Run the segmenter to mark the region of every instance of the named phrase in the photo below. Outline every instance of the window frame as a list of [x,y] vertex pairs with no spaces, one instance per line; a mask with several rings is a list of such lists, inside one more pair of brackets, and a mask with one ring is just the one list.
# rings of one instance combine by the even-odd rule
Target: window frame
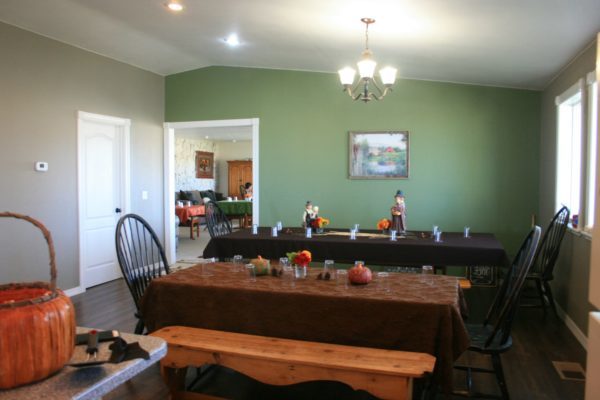
[[[559,175],[558,171],[559,161],[559,152],[560,106],[575,95],[580,94],[581,112],[580,119],[581,150],[580,161],[579,204],[578,223],[577,227],[573,227],[572,222],[572,218],[569,222],[569,230],[575,233],[583,235],[591,238],[594,223],[592,222],[590,226],[587,216],[588,208],[588,198],[591,189],[589,183],[590,174],[596,174],[596,171],[590,171],[594,166],[591,162],[592,155],[591,142],[594,134],[596,138],[596,165],[600,162],[599,158],[600,154],[600,139],[596,128],[596,132],[592,132],[591,119],[594,112],[598,114],[598,110],[591,110],[590,96],[592,85],[597,82],[596,71],[592,71],[578,81],[558,96],[555,98],[556,112],[556,150],[554,202],[556,208],[558,201],[558,183]],[[598,187],[594,188],[597,192]]]

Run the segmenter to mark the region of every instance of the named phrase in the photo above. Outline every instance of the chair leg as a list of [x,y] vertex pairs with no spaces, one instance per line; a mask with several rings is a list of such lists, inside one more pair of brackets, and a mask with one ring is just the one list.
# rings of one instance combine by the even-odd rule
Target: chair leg
[[497,380],[499,386],[501,391],[503,400],[509,400],[509,393],[506,384],[504,375],[501,361],[500,354],[492,354],[491,357],[493,366]]
[[134,332],[134,333],[139,335],[143,334],[144,328],[144,324],[142,320],[143,319],[138,319]]
[[537,279],[535,279],[535,281],[537,289],[541,304],[541,306],[543,310],[544,316],[546,316],[546,304],[544,296],[544,291],[543,289],[541,280]]
[[548,281],[544,281],[543,284],[543,288],[544,286],[546,296],[551,307],[554,313],[557,318],[559,317],[558,314],[555,302],[553,296],[552,292],[551,287]]

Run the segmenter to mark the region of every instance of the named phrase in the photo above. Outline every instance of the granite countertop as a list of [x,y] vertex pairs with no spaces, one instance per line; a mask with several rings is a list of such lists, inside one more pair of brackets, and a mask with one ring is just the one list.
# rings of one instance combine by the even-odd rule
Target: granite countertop
[[[150,359],[146,360],[139,358],[115,364],[109,363],[81,368],[66,366],[55,374],[41,381],[10,390],[0,390],[0,400],[17,399],[70,399],[79,400],[98,399],[124,382],[130,379],[158,361],[166,355],[167,347],[165,341],[155,337],[121,333],[122,338],[129,343],[139,342],[140,346],[150,354]],[[111,342],[101,342],[99,352],[105,351]],[[91,329],[78,327],[76,333],[84,333]]]

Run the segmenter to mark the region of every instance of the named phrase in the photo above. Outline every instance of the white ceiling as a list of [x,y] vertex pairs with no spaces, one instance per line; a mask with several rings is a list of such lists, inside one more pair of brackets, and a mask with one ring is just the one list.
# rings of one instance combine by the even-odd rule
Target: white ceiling
[[222,127],[198,128],[176,129],[175,134],[177,138],[198,139],[216,141],[252,141],[252,128],[248,126],[244,127]]
[[[373,17],[378,21],[371,28],[371,47],[377,62],[397,66],[401,77],[419,79],[542,89],[567,63],[590,43],[600,29],[600,0],[261,0],[180,0],[186,8],[176,15],[164,7],[165,0],[1,0],[0,5],[0,20],[23,28],[163,75],[214,65],[243,66],[333,72],[358,60],[364,43],[362,17]],[[236,48],[226,46],[222,38],[235,31],[243,44]]]

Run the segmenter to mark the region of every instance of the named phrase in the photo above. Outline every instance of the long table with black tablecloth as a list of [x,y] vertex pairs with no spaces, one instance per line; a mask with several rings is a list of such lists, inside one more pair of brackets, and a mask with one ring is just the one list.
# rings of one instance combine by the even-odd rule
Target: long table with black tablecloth
[[375,280],[368,285],[352,286],[345,281],[316,279],[319,270],[313,269],[306,279],[293,279],[291,274],[279,277],[261,276],[251,280],[245,270],[228,263],[214,263],[192,267],[152,280],[142,299],[140,310],[144,321],[150,332],[168,326],[179,325],[250,334],[329,343],[429,353],[437,358],[434,376],[446,391],[452,390],[452,364],[468,346],[469,340],[461,315],[466,309],[457,278],[451,276],[390,273],[384,285]]
[[410,232],[405,236],[399,237],[397,241],[391,241],[389,236],[376,231],[364,231],[354,240],[350,240],[346,231],[329,230],[322,234],[313,234],[313,238],[307,238],[301,229],[283,229],[276,238],[271,236],[271,228],[259,228],[257,236],[248,229],[239,230],[223,236],[211,238],[203,253],[204,258],[216,257],[223,259],[239,254],[247,258],[252,258],[260,255],[265,258],[274,259],[285,256],[287,252],[297,251],[305,249],[311,251],[314,260],[321,261],[331,258],[337,262],[347,262],[352,263],[357,259],[373,265],[408,265],[463,266],[504,266],[507,261],[506,253],[502,245],[492,233],[473,233],[468,239],[461,233],[444,233],[440,243],[434,241],[429,233],[421,232]]

